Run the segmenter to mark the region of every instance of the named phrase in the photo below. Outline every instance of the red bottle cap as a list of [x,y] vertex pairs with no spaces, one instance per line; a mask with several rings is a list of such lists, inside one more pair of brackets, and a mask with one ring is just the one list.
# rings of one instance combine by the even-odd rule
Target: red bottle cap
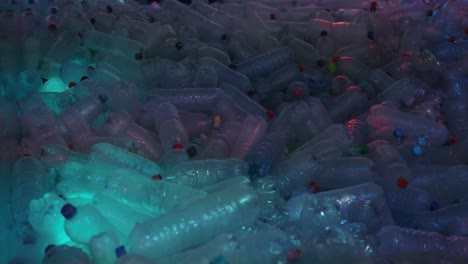
[[297,260],[301,253],[300,249],[291,249],[288,253],[287,260],[290,262]]
[[179,143],[177,143],[173,145],[173,149],[183,149],[183,145]]
[[268,110],[266,114],[267,114],[267,115],[270,119],[274,118],[275,114],[272,110]]
[[273,12],[271,15],[270,13],[270,18],[271,20],[275,20],[276,18],[276,16]]
[[305,69],[305,65],[301,63],[302,64],[298,64],[298,67],[301,72],[303,72]]
[[408,182],[407,179],[403,178],[405,177],[400,177],[399,179],[398,177],[397,183],[398,187],[402,188],[406,188],[408,186]]
[[162,180],[162,176],[160,175],[154,175],[153,177],[152,175],[152,180]]
[[334,55],[332,60],[335,62],[337,62],[341,57],[338,55]]
[[405,53],[401,56],[404,58],[409,58],[412,56],[408,53]]
[[71,88],[76,86],[76,83],[75,82],[71,82],[68,84],[68,88]]
[[314,192],[318,192],[320,190],[320,186],[314,181],[313,180],[310,184],[311,190]]
[[300,97],[302,94],[302,89],[300,88],[295,88],[293,93],[295,97]]
[[371,7],[376,8],[378,4],[377,3],[376,1],[372,1],[371,3]]
[[57,28],[58,27],[54,24],[49,24],[48,29],[51,31],[55,31]]
[[449,140],[449,143],[452,144],[456,144],[457,142],[457,136],[456,135],[452,135]]

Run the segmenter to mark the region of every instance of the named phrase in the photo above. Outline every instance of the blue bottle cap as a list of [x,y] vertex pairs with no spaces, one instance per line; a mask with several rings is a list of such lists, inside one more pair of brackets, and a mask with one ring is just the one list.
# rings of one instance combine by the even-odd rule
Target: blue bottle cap
[[44,249],[44,253],[45,253],[49,252],[52,248],[57,247],[55,245],[51,244],[50,244]]
[[77,208],[74,206],[70,204],[66,204],[62,207],[61,212],[61,213],[66,219],[70,219],[72,218],[76,215],[77,211]]
[[440,206],[438,202],[436,201],[432,201],[429,205],[429,210],[432,211],[438,210]]
[[115,250],[116,256],[119,258],[127,254],[125,247],[125,246],[122,245],[122,246],[117,247]]
[[367,35],[368,38],[372,40],[374,39],[374,32],[370,31],[369,31]]
[[417,156],[421,155],[422,154],[422,150],[421,147],[418,146],[414,146],[412,149],[412,153]]
[[397,128],[393,131],[393,135],[396,137],[403,137],[403,131],[401,129]]

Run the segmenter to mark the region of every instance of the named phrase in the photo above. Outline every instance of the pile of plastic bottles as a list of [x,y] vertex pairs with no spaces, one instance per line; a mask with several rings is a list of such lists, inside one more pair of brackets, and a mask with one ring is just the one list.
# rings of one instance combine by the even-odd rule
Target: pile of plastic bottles
[[440,263],[449,264],[468,263],[468,1],[355,0],[195,0],[189,1],[163,0],[156,2],[125,0],[9,0],[0,2],[0,147],[1,199],[9,203],[1,206],[1,263],[95,264],[200,263],[207,264],[286,263]]

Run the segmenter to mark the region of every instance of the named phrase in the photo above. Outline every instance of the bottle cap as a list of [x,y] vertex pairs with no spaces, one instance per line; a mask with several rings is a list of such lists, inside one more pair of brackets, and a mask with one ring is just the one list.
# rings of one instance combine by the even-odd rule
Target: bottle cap
[[267,115],[270,119],[274,118],[275,114],[272,110],[268,110],[266,114],[267,114]]
[[303,63],[299,63],[301,64],[298,64],[298,67],[301,73],[302,72],[305,70],[305,65]]
[[293,92],[293,93],[295,97],[299,97],[302,96],[302,89],[300,88],[295,88]]
[[98,98],[101,103],[105,103],[108,99],[106,95],[100,95],[102,94],[98,95]]
[[55,31],[57,28],[56,24],[55,24],[51,23],[53,24],[49,24],[48,29],[51,31]]
[[422,150],[420,146],[414,146],[412,149],[412,153],[417,156],[421,155],[422,154]]
[[320,68],[325,66],[325,62],[322,60],[318,60],[317,62],[317,66],[320,67]]
[[74,206],[70,204],[66,204],[62,207],[61,211],[62,217],[63,215],[66,219],[70,219],[73,218],[76,214],[77,212],[77,208]]
[[191,158],[195,157],[198,153],[197,149],[193,146],[192,146],[190,147],[186,150],[186,151],[189,157]]
[[300,249],[292,249],[288,252],[287,259],[289,262],[293,262],[297,260],[300,255],[301,252]]
[[231,64],[228,66],[231,70],[236,71],[237,70],[237,66],[235,64]]
[[439,209],[440,207],[439,203],[437,201],[433,201],[429,204],[429,208],[427,208],[431,211],[435,211]]
[[183,145],[179,143],[175,143],[177,144],[174,144],[172,148],[175,149],[183,149]]
[[48,254],[46,253],[48,252],[54,248],[55,246],[56,248],[56,246],[52,244],[48,244],[50,245],[46,246],[45,250],[44,248],[44,253]]
[[141,52],[137,52],[139,53],[135,54],[135,59],[138,60],[143,60],[143,54]]
[[309,186],[310,186],[311,190],[314,192],[318,192],[320,190],[320,186],[314,181],[312,181]]
[[405,177],[401,177],[397,179],[397,183],[398,187],[402,188],[406,188],[408,186],[408,182],[407,179],[403,178]]
[[183,42],[180,42],[180,41],[175,44],[176,49],[180,49],[179,50],[183,48],[184,46]]
[[456,144],[457,142],[457,136],[456,135],[452,135],[451,137],[450,135],[449,142],[451,144]]
[[151,179],[154,180],[162,180],[162,176],[158,174],[159,175],[153,175]]
[[271,15],[270,13],[270,18],[271,20],[275,20],[276,18],[276,16],[273,12]]
[[396,128],[395,130],[394,128],[393,135],[396,137],[403,137],[403,130],[402,130],[398,128]]
[[359,82],[358,86],[362,88],[362,89],[366,89],[368,87],[368,83],[364,81],[360,81],[362,82]]
[[122,246],[117,247],[115,250],[115,251],[117,258],[119,258],[127,254],[125,247],[125,246],[122,245]]

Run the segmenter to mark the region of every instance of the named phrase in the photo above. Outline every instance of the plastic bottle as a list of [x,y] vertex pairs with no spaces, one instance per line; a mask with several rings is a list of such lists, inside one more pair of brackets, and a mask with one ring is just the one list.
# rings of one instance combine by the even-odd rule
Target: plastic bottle
[[352,57],[341,57],[337,60],[336,64],[337,72],[346,76],[352,80],[357,83],[367,80],[371,76],[371,72],[372,70],[366,65],[356,59]]
[[87,163],[88,157],[84,154],[79,153],[71,150],[67,147],[62,145],[46,145],[41,147],[40,151],[40,155],[39,159],[46,165],[50,168],[55,168],[59,167],[68,162],[72,162]]
[[101,114],[104,109],[104,104],[107,100],[107,98],[103,95],[98,95],[96,96],[88,96],[81,99],[75,104],[74,103],[73,108],[77,109],[80,113],[83,119],[89,124],[90,124]]
[[377,235],[380,242],[380,247],[377,249],[380,255],[388,257],[392,259],[396,259],[401,256],[410,260],[421,259],[422,256],[425,256],[427,260],[434,259],[439,260],[446,259],[449,261],[458,261],[467,257],[463,250],[465,241],[464,237],[445,237],[435,232],[425,231],[399,227],[395,226],[389,226],[381,229]]
[[[201,242],[207,241],[218,233],[234,231],[244,225],[252,223],[258,210],[256,207],[257,196],[250,187],[241,185],[230,188],[211,194],[204,199],[195,202],[189,207],[183,210],[176,210],[138,225],[134,228],[129,236],[127,245],[129,252],[133,252],[142,254],[152,258],[156,258],[166,256],[189,248]],[[203,216],[213,210],[222,210],[208,218]],[[234,210],[225,210],[220,208],[225,208],[228,204],[236,206]],[[175,229],[168,227],[173,225],[175,219],[180,219]],[[173,230],[171,231],[161,231],[163,230]]]
[[47,264],[61,264],[70,263],[89,264],[93,264],[92,260],[88,256],[87,254],[80,249],[76,247],[72,247],[65,245],[56,246],[52,245],[47,247],[45,251],[44,257],[42,259],[42,263]]
[[260,55],[248,60],[244,61],[237,65],[237,71],[245,75],[251,80],[257,79],[266,75],[272,72],[280,67],[289,61],[291,61],[293,56],[292,50],[288,48],[281,48],[276,50]]
[[100,143],[93,146],[91,153],[89,156],[89,161],[92,163],[105,163],[110,164],[124,168],[131,169],[149,178],[159,174],[161,169],[157,164],[153,162],[135,154],[127,151],[118,147],[105,143]]
[[354,144],[362,145],[367,143],[367,139],[368,133],[367,128],[367,124],[362,121],[363,120],[355,119],[351,119],[347,121],[345,125],[347,129],[347,131],[350,136],[351,137]]
[[116,228],[123,238],[127,237],[130,232],[137,223],[143,222],[152,218],[152,215],[144,212],[138,211],[133,208],[122,203],[113,197],[102,194],[96,194],[93,199],[93,204],[98,211],[108,220],[110,224]]
[[17,235],[21,238],[24,244],[31,244],[36,242],[37,236],[36,232],[32,228],[28,219],[30,201],[36,199],[40,199],[44,193],[50,191],[52,187],[45,169],[43,165],[37,159],[30,157],[25,157],[16,161],[13,167],[12,172],[13,179],[11,187],[11,201],[12,215]]
[[148,92],[148,101],[167,101],[171,103],[179,110],[183,110],[206,113],[211,113],[212,107],[217,100],[225,96],[221,89],[211,89],[196,88],[192,89],[153,89]]
[[57,195],[50,193],[45,193],[42,198],[32,199],[28,207],[29,213],[29,222],[43,242],[49,244],[54,244],[59,245],[72,242],[64,230],[64,221],[63,217],[60,213],[61,208],[65,205],[65,201]]
[[117,259],[116,264],[154,264],[154,260],[151,259],[142,255],[138,254],[129,253]]
[[247,155],[254,147],[264,136],[266,133],[267,128],[267,124],[265,120],[258,116],[249,115],[241,124],[241,129],[238,137],[231,152],[231,157],[240,159],[244,159]]
[[135,55],[143,49],[143,44],[137,41],[111,35],[106,33],[90,30],[84,32],[82,37],[83,45],[88,48],[92,50],[101,51],[109,51],[117,54],[123,56],[133,59]]
[[367,99],[367,94],[363,93],[361,88],[357,86],[350,86],[344,93],[333,100],[332,105],[328,105],[328,112],[331,118],[335,122],[343,122],[357,116],[363,112],[366,105]]
[[222,134],[218,134],[208,140],[199,154],[195,159],[224,159],[228,157],[230,152],[229,146],[226,139],[226,136]]
[[248,165],[243,161],[232,158],[222,160],[218,160],[214,159],[204,160],[190,161],[182,163],[178,166],[167,172],[165,178],[167,181],[195,188],[203,188],[237,176],[243,176],[248,174]]
[[449,136],[449,132],[444,126],[433,121],[430,121],[425,119],[412,116],[403,112],[380,105],[373,105],[370,109],[367,121],[372,127],[379,128],[384,126],[388,126],[400,128],[405,131],[406,135],[410,136],[427,135],[429,144],[438,145],[444,144],[447,140]]
[[118,135],[125,136],[129,138],[138,143],[136,153],[143,156],[148,159],[152,160],[156,160],[160,157],[162,152],[162,148],[159,143],[153,136],[150,132],[135,123],[136,122],[131,121],[128,113],[122,112],[124,113],[112,113],[108,116],[104,122],[104,131],[110,135]]
[[107,231],[92,237],[89,243],[90,253],[95,263],[98,264],[114,263],[117,259],[116,250],[120,245],[117,235],[112,231]]
[[265,78],[261,79],[254,83],[254,87],[256,92],[260,95],[262,99],[266,97],[270,94],[284,89],[295,80],[302,80],[303,74],[297,64],[286,64],[280,68],[270,74]]
[[[229,83],[237,87],[241,91],[245,93],[251,89],[251,81],[244,75],[238,72],[231,69],[227,66],[216,60],[212,58],[207,57],[203,57],[198,60],[203,65],[208,65],[212,67],[217,73],[218,78],[218,82],[223,83]],[[216,85],[212,87],[218,87]]]
[[169,182],[165,180],[166,176],[163,174],[160,181],[157,176],[152,180],[146,178],[138,175],[133,175],[124,170],[121,173],[112,175],[108,180],[108,187],[101,193],[114,197],[135,210],[145,212],[154,216],[166,213],[177,208],[183,208],[192,202],[205,197],[207,192],[194,189]]
[[60,114],[60,119],[64,125],[71,140],[74,144],[78,144],[82,138],[87,138],[92,136],[93,134],[83,118],[82,118],[80,113],[77,109],[72,107],[68,107],[63,110]]
[[21,116],[21,121],[27,133],[31,135],[34,139],[41,143],[50,144],[60,144],[65,145],[62,132],[59,127],[53,113],[49,110],[40,97],[36,96],[31,96],[26,100],[22,106],[23,112]]
[[103,232],[110,230],[114,231],[119,237],[121,233],[92,205],[85,205],[76,207],[70,204],[65,204],[61,210],[61,214],[66,218],[65,225],[65,230],[68,235],[73,241],[77,243],[88,244],[93,236],[97,235]]

